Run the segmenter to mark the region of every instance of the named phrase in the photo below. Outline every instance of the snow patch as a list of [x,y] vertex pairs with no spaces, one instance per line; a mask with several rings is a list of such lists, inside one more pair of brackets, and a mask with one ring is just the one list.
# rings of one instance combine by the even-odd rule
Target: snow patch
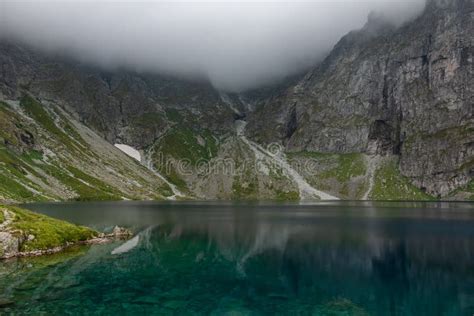
[[141,155],[139,151],[130,146],[123,144],[114,144],[114,146],[129,156],[138,161],[141,162]]

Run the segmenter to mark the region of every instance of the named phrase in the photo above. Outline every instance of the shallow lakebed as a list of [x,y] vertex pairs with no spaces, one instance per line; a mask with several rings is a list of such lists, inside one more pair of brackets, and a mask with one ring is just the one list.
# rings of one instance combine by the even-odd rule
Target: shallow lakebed
[[474,203],[395,203],[333,202],[310,204],[239,203],[211,202],[103,202],[99,203],[70,203],[28,204],[23,207],[54,217],[100,230],[110,229],[116,225],[132,228],[138,235],[132,240],[70,249],[65,253],[37,258],[16,259],[0,262],[0,313],[25,314],[148,314],[257,315],[270,314],[313,315],[472,315],[474,311]]

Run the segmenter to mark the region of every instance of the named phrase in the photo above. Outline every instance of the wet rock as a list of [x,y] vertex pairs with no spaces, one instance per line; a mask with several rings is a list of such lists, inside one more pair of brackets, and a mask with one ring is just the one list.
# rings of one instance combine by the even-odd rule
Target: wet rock
[[111,235],[108,236],[119,237],[128,237],[133,235],[133,233],[128,229],[122,227],[116,226],[115,226]]
[[17,256],[19,252],[20,242],[19,238],[14,236],[12,233],[6,232],[0,232],[0,259],[7,258],[9,258]]

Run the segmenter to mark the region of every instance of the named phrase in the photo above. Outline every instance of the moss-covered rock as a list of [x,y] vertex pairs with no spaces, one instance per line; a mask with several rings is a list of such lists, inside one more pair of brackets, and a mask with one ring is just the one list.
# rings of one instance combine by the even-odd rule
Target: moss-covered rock
[[55,249],[60,249],[73,244],[86,241],[98,236],[99,233],[91,229],[82,226],[78,226],[67,222],[55,219],[17,207],[9,206],[0,206],[0,210],[3,214],[4,220],[0,226],[0,233],[2,233],[2,238],[0,238],[0,258],[17,256],[21,254],[30,253]]

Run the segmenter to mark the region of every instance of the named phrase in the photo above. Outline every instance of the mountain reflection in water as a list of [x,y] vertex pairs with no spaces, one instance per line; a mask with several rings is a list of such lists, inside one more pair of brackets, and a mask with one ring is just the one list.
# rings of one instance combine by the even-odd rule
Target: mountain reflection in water
[[103,228],[118,225],[133,226],[138,232],[138,243],[126,252],[111,254],[121,243],[92,247],[81,254],[61,255],[67,258],[48,263],[45,258],[12,261],[1,265],[0,292],[5,292],[3,300],[13,300],[15,304],[7,307],[10,311],[58,313],[66,310],[73,314],[101,313],[106,314],[223,314],[234,312],[238,314],[372,315],[471,315],[474,311],[474,214],[471,204],[384,204],[338,203],[312,205],[233,204],[229,203],[185,203],[171,204],[149,203],[114,203],[34,205],[30,207],[53,216]]

